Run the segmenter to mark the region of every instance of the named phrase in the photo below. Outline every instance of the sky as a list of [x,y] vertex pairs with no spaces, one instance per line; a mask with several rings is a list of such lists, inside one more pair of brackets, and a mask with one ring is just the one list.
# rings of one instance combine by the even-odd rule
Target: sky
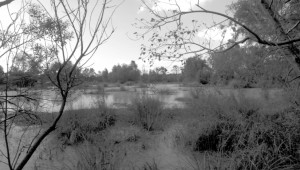
[[[145,63],[139,60],[140,54],[140,48],[142,43],[146,43],[147,39],[141,40],[134,40],[134,32],[140,32],[144,31],[133,26],[133,24],[137,22],[137,18],[151,17],[151,15],[146,11],[141,2],[141,0],[124,0],[115,13],[113,17],[113,25],[116,29],[116,30],[110,39],[106,43],[101,46],[93,57],[86,66],[93,68],[97,71],[103,71],[106,67],[109,71],[114,65],[121,64],[129,64],[133,59],[138,65],[139,69],[144,69],[148,70],[159,66],[163,66],[170,70],[171,70],[173,64],[178,64],[180,63],[167,62],[155,61],[154,65],[150,67],[149,63]],[[226,6],[232,3],[233,0],[199,0],[203,7],[209,10],[216,11],[223,13],[226,13],[227,8]],[[178,3],[183,10],[189,9],[190,5],[198,0],[177,0]],[[209,15],[200,15],[196,18],[202,22],[208,23],[208,24],[212,22],[212,18],[216,19],[217,17]],[[165,3],[162,3],[157,6],[152,8],[158,10],[165,9],[171,9],[173,8]],[[5,22],[3,11],[4,12],[3,6],[0,10],[0,18],[1,22]],[[213,39],[218,40],[218,35],[214,35],[219,31],[211,31],[211,34],[214,34]],[[19,0],[15,0],[10,7],[17,3],[19,3],[15,1],[21,1]],[[203,36],[203,32],[199,32],[199,36]],[[114,0],[117,2],[122,2],[122,0]],[[162,1],[168,2],[171,0],[163,0]]]
[[[141,32],[141,30],[137,29],[132,25],[135,23],[137,18],[149,17],[149,13],[145,10],[140,0],[125,0],[124,2],[117,11],[114,16],[114,24],[117,29],[115,33],[108,42],[99,49],[99,55],[95,57],[92,61],[93,65],[91,66],[97,70],[103,70],[106,66],[106,68],[111,69],[113,65],[126,63],[129,64],[131,60],[135,60],[138,65],[140,69],[149,69],[150,67],[149,63],[144,63],[138,59],[140,56],[140,47],[142,43],[145,43],[146,39],[137,41],[132,40],[133,34],[135,31]],[[201,0],[203,6],[207,9],[220,12],[225,13],[227,9],[226,6],[232,3],[233,0]],[[154,65],[150,68],[161,66],[167,67],[168,70],[171,70],[173,62],[169,62],[155,61]],[[177,0],[183,9],[189,8],[191,2],[196,0]],[[211,14],[210,16],[204,15],[202,17],[200,14],[198,19],[204,22],[210,23],[212,19]],[[161,8],[168,9],[170,8],[170,6],[159,4],[157,5],[161,5]]]

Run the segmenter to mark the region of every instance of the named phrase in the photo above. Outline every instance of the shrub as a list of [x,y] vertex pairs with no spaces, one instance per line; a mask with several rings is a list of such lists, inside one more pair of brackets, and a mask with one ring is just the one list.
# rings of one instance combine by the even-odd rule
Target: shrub
[[125,91],[128,90],[124,87],[126,86],[120,86],[120,91]]
[[115,169],[117,165],[116,160],[116,156],[111,148],[105,147],[99,147],[87,142],[86,142],[79,146],[76,150],[76,154],[77,154],[79,158],[77,164],[75,165],[75,169],[80,170],[94,170]]
[[174,90],[167,88],[158,88],[160,89],[155,89],[155,92],[154,93],[161,95],[170,95],[174,93]]
[[87,94],[104,94],[105,92],[105,88],[101,85],[95,85],[97,86],[93,89],[84,89],[84,93]]
[[150,163],[147,162],[145,165],[144,163],[143,170],[159,170],[157,163],[156,164],[155,160],[154,160]]
[[228,82],[228,87],[233,88],[243,88],[245,86],[243,82],[240,80],[234,79]]
[[147,95],[143,95],[143,96],[136,98],[132,103],[132,109],[135,116],[135,121],[136,123],[141,125],[144,128],[149,131],[151,131],[159,127],[160,124],[162,120],[163,109],[163,105],[161,101]]
[[148,85],[146,83],[140,82],[138,84],[139,89],[140,88],[148,88]]
[[115,121],[115,117],[112,109],[111,109],[104,107],[103,108],[93,109],[86,109],[66,111],[63,116],[59,124],[59,128],[58,132],[60,137],[63,139],[65,143],[72,144],[81,143],[79,142],[88,141],[93,142],[94,140],[93,135],[96,134],[110,126],[114,125]]
[[202,96],[204,95],[204,88],[202,87],[194,87],[189,89],[191,90],[189,92],[192,98],[197,99],[198,99]]
[[105,91],[105,86],[103,85],[97,85],[96,88],[96,92],[99,94],[103,94]]
[[126,84],[124,85],[129,86],[133,86],[135,83],[132,81],[128,81],[124,83]]
[[[229,154],[234,160],[237,169],[278,169],[289,168],[293,169],[295,166],[300,164],[299,154],[300,132],[300,115],[298,110],[290,109],[276,113],[266,113],[262,112],[261,106],[254,101],[241,97],[238,102],[234,97],[215,97],[211,95],[207,95],[196,101],[198,103],[190,106],[198,110],[202,109],[202,114],[205,115],[203,119],[212,120],[211,125],[207,127],[207,130],[202,131],[194,143],[193,148],[197,151],[211,151]],[[213,117],[212,119],[208,117]]]
[[103,83],[103,87],[108,87],[108,84],[107,83]]

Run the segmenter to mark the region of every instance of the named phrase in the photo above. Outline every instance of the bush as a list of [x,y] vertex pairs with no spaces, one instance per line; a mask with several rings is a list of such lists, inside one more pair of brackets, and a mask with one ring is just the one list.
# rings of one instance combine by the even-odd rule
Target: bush
[[192,98],[197,99],[201,98],[200,97],[204,95],[204,88],[202,87],[192,87],[194,88],[190,88],[189,92]]
[[174,93],[174,90],[167,88],[157,88],[159,89],[154,89],[154,93],[161,95],[170,95]]
[[60,137],[64,140],[64,143],[70,144],[74,144],[79,143],[85,141],[93,142],[95,139],[93,138],[94,134],[96,134],[110,126],[114,125],[115,121],[116,120],[112,109],[107,108],[103,107],[104,108],[92,109],[86,109],[66,111],[63,116],[59,124],[58,132]]
[[128,90],[124,87],[126,86],[120,86],[120,91],[125,91]]
[[162,120],[163,108],[163,103],[159,100],[154,98],[147,95],[145,95],[134,99],[134,101],[132,103],[132,109],[135,116],[135,122],[140,125],[147,130],[150,131],[154,130],[158,128]]
[[197,110],[201,110],[205,120],[207,121],[211,120],[211,123],[206,130],[201,129],[202,132],[192,146],[194,150],[203,152],[208,151],[223,153],[231,156],[236,164],[236,169],[281,169],[288,168],[293,169],[295,166],[300,164],[299,150],[300,136],[300,116],[299,111],[292,109],[287,109],[284,111],[272,113],[264,113],[261,108],[261,106],[254,101],[242,97],[238,102],[234,97],[215,97],[211,95],[207,95],[196,101],[198,103],[190,106]]
[[107,83],[103,83],[103,87],[108,87],[108,84]]
[[139,88],[148,88],[148,85],[142,82],[139,82],[138,85]]
[[128,81],[124,83],[126,86],[132,86],[136,83],[132,81]]
[[78,159],[79,157],[77,164],[73,167],[77,170],[95,170],[116,169],[117,164],[116,163],[116,156],[112,148],[108,147],[104,147],[96,146],[90,143],[86,142],[85,142],[77,148],[75,153],[78,155]]

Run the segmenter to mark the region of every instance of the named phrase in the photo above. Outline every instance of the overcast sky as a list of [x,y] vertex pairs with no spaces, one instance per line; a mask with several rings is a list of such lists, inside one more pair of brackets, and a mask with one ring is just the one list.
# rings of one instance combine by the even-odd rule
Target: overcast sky
[[[106,44],[100,47],[94,57],[89,61],[89,66],[94,68],[97,71],[102,70],[106,67],[110,71],[113,65],[127,63],[125,64],[129,64],[131,60],[135,60],[138,65],[139,69],[149,69],[149,63],[144,63],[138,59],[140,56],[140,45],[145,42],[142,40],[136,41],[131,39],[135,31],[142,32],[133,26],[137,18],[145,17],[149,17],[150,14],[144,9],[140,0],[125,0],[116,12],[113,18],[113,24],[116,29],[116,31]],[[224,13],[227,9],[226,6],[232,3],[233,0],[201,0],[202,6],[207,9]],[[177,1],[183,9],[188,9],[191,3],[198,0],[177,0]],[[212,19],[212,15],[200,15],[196,18],[202,22],[210,23]],[[170,63],[156,61],[154,67],[163,65],[170,71],[173,63]],[[3,13],[4,8],[0,8],[0,18],[3,23],[4,17]],[[170,6],[159,4],[160,8],[166,9],[171,7]],[[9,6],[11,7],[18,2],[14,2]],[[214,38],[218,39],[217,36]],[[214,19],[217,17],[213,17]]]

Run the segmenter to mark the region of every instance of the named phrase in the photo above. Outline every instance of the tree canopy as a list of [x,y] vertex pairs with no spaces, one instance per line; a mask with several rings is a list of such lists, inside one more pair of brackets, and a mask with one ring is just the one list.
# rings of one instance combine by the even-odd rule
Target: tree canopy
[[[230,13],[224,14],[217,11],[212,11],[201,6],[199,2],[191,5],[190,9],[183,9],[178,5],[176,1],[170,1],[171,8],[166,10],[155,8],[159,1],[151,2],[142,1],[144,5],[152,15],[148,20],[140,19],[140,28],[146,31],[136,35],[143,38],[149,37],[149,43],[142,44],[141,53],[144,59],[152,61],[164,59],[175,60],[183,60],[190,57],[196,56],[209,58],[212,67],[216,77],[229,81],[229,79],[240,78],[246,83],[256,84],[258,79],[262,79],[261,73],[263,73],[266,79],[272,79],[272,81],[289,82],[300,75],[300,33],[300,17],[299,6],[300,2],[296,0],[283,1],[263,0],[238,0],[228,7]],[[213,22],[209,25],[201,22],[196,18],[203,16],[207,17],[207,14],[220,17],[219,22]],[[217,42],[210,37],[203,39],[202,35],[209,35],[209,32],[217,31],[221,34],[221,38]],[[280,73],[276,76],[271,74],[267,68],[271,69],[271,64]],[[251,73],[259,77],[251,78]],[[231,34],[231,38],[227,40],[228,34]],[[283,65],[287,68],[278,67]],[[248,74],[247,78],[243,77]],[[259,53],[263,53],[262,57]]]

